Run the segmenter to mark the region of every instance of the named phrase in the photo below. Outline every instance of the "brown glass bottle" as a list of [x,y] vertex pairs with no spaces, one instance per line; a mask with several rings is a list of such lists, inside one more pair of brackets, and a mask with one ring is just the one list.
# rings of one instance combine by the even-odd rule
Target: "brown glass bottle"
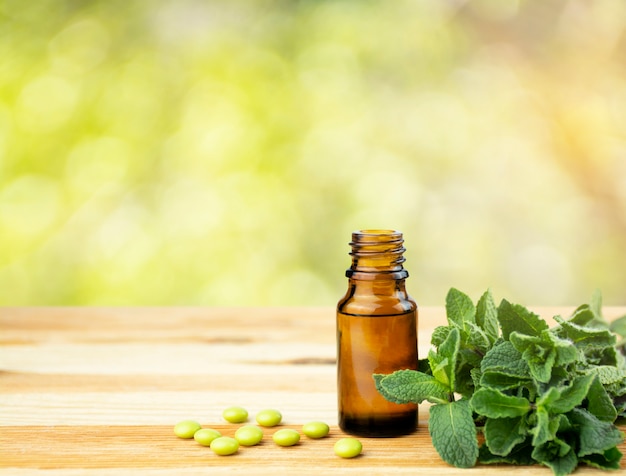
[[405,291],[405,280],[409,273],[403,268],[404,252],[402,232],[390,230],[363,230],[352,233],[352,265],[346,272],[349,282],[348,290],[337,306],[338,399],[339,425],[345,432],[359,436],[381,437],[402,435],[413,432],[417,425],[417,405],[391,403],[381,396],[376,389],[372,374],[377,373],[387,374],[400,369],[417,369],[417,305]]

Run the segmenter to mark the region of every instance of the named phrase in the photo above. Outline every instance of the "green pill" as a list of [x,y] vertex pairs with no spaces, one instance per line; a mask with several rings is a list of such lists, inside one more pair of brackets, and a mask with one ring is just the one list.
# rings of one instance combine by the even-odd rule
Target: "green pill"
[[334,447],[334,451],[336,455],[344,458],[352,458],[357,456],[361,454],[362,448],[362,444],[358,439],[350,437],[346,437],[339,440],[335,443]]
[[278,410],[272,409],[266,409],[259,412],[256,416],[256,420],[259,425],[266,427],[272,427],[278,425],[282,420],[282,414]]
[[185,420],[178,423],[174,426],[174,434],[180,438],[189,439],[193,438],[196,432],[201,429],[201,425],[198,422],[190,420]]
[[210,447],[213,452],[219,455],[224,456],[231,455],[237,452],[239,448],[239,442],[235,438],[227,437],[222,436],[215,439],[211,442]]
[[248,417],[248,411],[242,407],[234,406],[225,409],[222,414],[223,418],[227,421],[231,423],[241,423],[246,421]]
[[322,438],[329,434],[329,426],[323,422],[314,421],[306,423],[302,428],[302,431],[307,437],[315,439]]
[[235,434],[235,438],[239,443],[240,445],[247,446],[252,446],[256,445],[262,441],[263,435],[263,431],[259,427],[252,425],[246,425],[238,428]]
[[273,440],[277,445],[286,447],[295,445],[299,442],[300,438],[300,434],[296,430],[284,428],[277,431],[272,436]]
[[216,430],[208,428],[200,429],[196,431],[192,438],[201,445],[206,446],[210,446],[211,442],[218,437],[222,436],[220,432]]

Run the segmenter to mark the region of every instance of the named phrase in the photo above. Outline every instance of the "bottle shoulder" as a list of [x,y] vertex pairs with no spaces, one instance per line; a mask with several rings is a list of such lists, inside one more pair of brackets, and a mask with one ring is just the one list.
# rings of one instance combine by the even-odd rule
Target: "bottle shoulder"
[[359,315],[388,315],[403,314],[417,310],[417,304],[408,294],[404,293],[393,295],[376,295],[372,294],[368,295],[358,294],[354,294],[349,292],[337,303],[337,312],[346,314]]

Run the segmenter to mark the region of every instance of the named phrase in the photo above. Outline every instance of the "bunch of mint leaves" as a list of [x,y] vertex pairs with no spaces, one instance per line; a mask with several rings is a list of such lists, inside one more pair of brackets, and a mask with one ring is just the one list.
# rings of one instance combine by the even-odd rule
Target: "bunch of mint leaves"
[[[551,468],[555,475],[568,475],[581,464],[608,470],[619,470],[622,455],[617,446],[624,438],[615,422],[626,416],[626,359],[623,352],[626,347],[626,316],[609,324],[601,314],[601,294],[596,290],[589,304],[580,305],[567,320],[554,315],[556,326],[551,328],[543,319],[523,306],[504,300],[497,306],[489,289],[482,295],[476,304],[463,292],[452,287],[446,297],[447,326],[437,327],[433,333],[428,358],[419,360],[419,370],[398,370],[390,374],[373,374],[377,389],[387,400],[397,403],[415,403],[430,402],[429,431],[435,448],[445,462],[461,468],[482,464],[505,463],[521,465],[541,464]],[[479,445],[479,432],[484,443]]]

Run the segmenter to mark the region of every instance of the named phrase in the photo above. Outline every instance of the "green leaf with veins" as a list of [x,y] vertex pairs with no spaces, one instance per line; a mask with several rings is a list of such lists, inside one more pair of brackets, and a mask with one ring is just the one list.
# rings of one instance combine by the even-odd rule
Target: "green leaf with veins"
[[478,302],[476,308],[476,317],[475,315],[476,324],[481,328],[489,339],[491,344],[495,342],[499,336],[499,324],[497,318],[497,307],[493,298],[491,291],[487,290],[481,297]]
[[555,476],[564,476],[573,472],[576,468],[578,464],[578,458],[573,448],[563,440],[556,438],[556,439],[546,442],[539,446],[536,446],[532,453],[533,459],[539,463],[548,467],[552,470]]
[[579,438],[578,456],[585,456],[593,454],[602,454],[622,442],[622,435],[618,428],[609,422],[605,422],[600,420],[586,410],[581,408],[577,408],[568,414],[569,419],[578,432]]
[[406,403],[414,403],[418,404],[426,400],[432,403],[447,403],[450,399],[451,395],[447,387],[430,375],[416,371],[407,369],[405,370],[400,370],[388,375],[374,374],[377,388],[386,399],[395,403],[403,404]]
[[589,308],[597,319],[603,319],[602,314],[602,294],[600,289],[595,289],[590,298]]
[[508,455],[513,449],[517,445],[524,442],[528,435],[528,427],[525,415],[511,418],[488,418],[485,423],[483,431],[486,443],[492,454],[502,456]]
[[538,336],[544,330],[548,329],[547,323],[538,316],[521,305],[512,304],[503,298],[498,309],[498,320],[502,330],[502,335],[506,341],[512,332],[516,332],[531,336]]
[[497,390],[488,388],[482,388],[475,392],[470,401],[472,408],[478,414],[491,418],[515,417],[526,415],[531,409],[530,403],[526,398],[506,395]]
[[492,343],[486,332],[479,326],[473,323],[468,323],[466,326],[467,338],[464,346],[476,354],[480,358],[485,355],[488,350],[492,347]]
[[592,379],[589,388],[587,396],[588,401],[587,410],[601,421],[612,422],[617,418],[617,410],[611,398],[597,375],[590,374],[586,376]]
[[476,309],[471,299],[464,293],[452,287],[447,294],[446,299],[446,313],[449,324],[461,329],[465,329],[466,323],[475,323],[475,317]]
[[536,419],[534,427],[529,431],[533,436],[532,444],[536,447],[554,439],[559,428],[560,424],[560,419],[551,417],[547,409],[540,405],[535,412]]
[[456,467],[467,468],[475,466],[479,451],[476,428],[473,420],[471,408],[468,401],[464,399],[456,402],[432,406],[430,410],[429,423],[429,431],[435,448],[444,461]]
[[533,447],[528,439],[520,444],[515,446],[507,455],[497,455],[491,452],[489,448],[486,444],[482,445],[479,451],[479,461],[483,464],[500,464],[502,463],[516,465],[532,465],[537,463],[532,457]]
[[456,365],[460,344],[460,330],[454,327],[450,332],[445,340],[439,347],[437,353],[431,349],[428,354],[428,358],[433,377],[445,386],[453,393],[455,390],[455,383]]
[[626,315],[623,316],[611,322],[610,326],[610,330],[615,333],[621,336],[622,337],[626,337]]
[[447,338],[453,328],[448,326],[439,326],[434,329],[431,338],[431,343],[434,347],[438,348]]
[[592,375],[584,375],[575,379],[570,385],[557,390],[555,387],[551,388],[550,391],[557,391],[558,395],[558,398],[549,402],[543,403],[552,414],[559,414],[566,413],[578,406],[585,400],[595,377]]
[[570,341],[578,347],[583,349],[591,347],[605,347],[614,346],[616,342],[616,337],[611,333],[609,329],[603,328],[595,328],[582,326],[573,322],[564,320],[558,316],[554,316],[555,320],[560,324],[554,331],[557,336]]
[[599,453],[579,457],[580,462],[599,469],[606,470],[619,470],[621,465],[620,464],[622,454],[616,447],[612,447],[601,454]]
[[507,341],[503,341],[490,349],[481,362],[481,370],[483,374],[490,373],[494,373],[522,379],[526,379],[530,377],[530,370],[528,365],[522,357],[522,354],[515,348],[511,342]]

